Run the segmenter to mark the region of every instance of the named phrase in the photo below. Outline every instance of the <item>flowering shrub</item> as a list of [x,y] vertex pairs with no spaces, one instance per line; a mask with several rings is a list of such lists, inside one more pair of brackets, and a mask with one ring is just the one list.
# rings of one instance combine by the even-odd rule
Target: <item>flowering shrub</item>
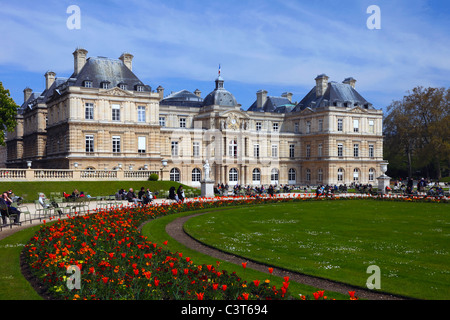
[[[48,292],[54,299],[137,299],[141,300],[150,299],[205,300],[219,299],[244,300],[269,299],[288,299],[289,279],[285,278],[281,289],[270,285],[270,281],[261,281],[257,279],[249,282],[242,280],[236,272],[230,273],[220,269],[220,264],[212,265],[197,265],[188,257],[184,257],[181,252],[171,252],[166,248],[167,242],[161,244],[153,243],[140,233],[139,226],[146,221],[162,216],[184,211],[248,204],[253,204],[311,200],[315,198],[239,198],[231,200],[221,199],[214,201],[200,201],[158,206],[136,207],[121,207],[107,211],[103,210],[95,211],[83,216],[70,216],[51,224],[44,223],[39,231],[29,240],[24,249],[24,256],[33,276]],[[67,271],[69,266],[77,266],[80,271],[80,288],[70,288],[73,279]],[[313,294],[315,299],[324,298],[323,291]],[[350,298],[355,300],[355,295],[352,291]],[[244,270],[247,263],[242,263]],[[269,268],[270,274],[274,270]]]

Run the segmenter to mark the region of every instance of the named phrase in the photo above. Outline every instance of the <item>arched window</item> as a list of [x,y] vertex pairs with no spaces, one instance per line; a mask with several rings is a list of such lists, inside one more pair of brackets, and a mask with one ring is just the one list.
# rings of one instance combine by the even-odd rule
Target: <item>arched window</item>
[[170,181],[173,181],[180,182],[180,171],[176,168],[172,168],[170,172]]
[[288,183],[291,184],[296,184],[296,173],[295,169],[291,168],[290,170],[289,168],[288,175]]
[[357,182],[358,180],[359,182],[359,169],[357,168],[356,167],[353,171],[353,181]]
[[229,182],[237,182],[238,180],[238,172],[236,168],[232,168],[231,170],[230,168],[229,175]]
[[375,170],[374,168],[370,168],[369,171],[369,181],[374,181],[375,179]]
[[252,173],[252,180],[254,184],[260,184],[261,182],[261,173],[259,169],[255,168]]
[[195,167],[192,171],[192,182],[200,182],[201,180],[201,173],[200,169],[196,168]]
[[337,180],[340,182],[344,181],[344,169],[340,168],[338,170],[337,176]]
[[279,183],[278,179],[279,181],[279,173],[278,169],[274,168],[271,171],[271,184],[277,184]]

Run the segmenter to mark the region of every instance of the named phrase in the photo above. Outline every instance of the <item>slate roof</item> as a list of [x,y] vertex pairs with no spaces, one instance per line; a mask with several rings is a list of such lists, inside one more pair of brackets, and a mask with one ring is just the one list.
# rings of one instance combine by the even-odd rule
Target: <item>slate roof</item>
[[216,88],[204,98],[203,102],[203,106],[217,105],[222,106],[229,107],[233,107],[237,106],[237,102],[233,94],[232,94],[223,87],[224,79],[220,76],[215,80],[216,84]]
[[326,90],[323,96],[319,97],[316,96],[316,86],[297,104],[293,111],[300,111],[306,108],[312,108],[312,109],[324,106],[352,107],[356,105],[369,109],[374,109],[373,105],[365,99],[349,84],[340,83],[334,82],[329,82]]
[[256,101],[252,104],[248,110],[248,111],[261,112],[272,112],[283,113],[290,112],[295,106],[288,98],[284,97],[267,96],[266,103],[265,101],[264,105],[260,108],[257,107],[257,101]]
[[151,91],[151,87],[145,84],[127,67],[124,64],[121,60],[102,57],[91,57],[87,59],[85,64],[77,76],[72,74],[71,79],[77,79],[70,83],[71,86],[84,86],[84,80],[92,81],[92,88],[101,88],[101,83],[106,81],[109,82],[109,88],[116,87],[120,84],[127,84],[127,90],[136,90],[136,86],[139,85],[144,87],[144,91]]
[[172,93],[160,101],[160,105],[182,106],[189,107],[201,107],[203,103],[203,99],[202,98],[187,90],[180,90],[182,91],[174,92]]

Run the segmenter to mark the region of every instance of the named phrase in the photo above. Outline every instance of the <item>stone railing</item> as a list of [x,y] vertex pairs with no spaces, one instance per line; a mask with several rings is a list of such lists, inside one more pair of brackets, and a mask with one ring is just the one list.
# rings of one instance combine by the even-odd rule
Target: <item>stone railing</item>
[[156,171],[141,170],[137,171],[127,170],[102,170],[58,169],[0,169],[0,182],[5,181],[11,182],[16,181],[67,181],[65,180],[79,181],[116,180],[147,180],[152,173],[160,174]]

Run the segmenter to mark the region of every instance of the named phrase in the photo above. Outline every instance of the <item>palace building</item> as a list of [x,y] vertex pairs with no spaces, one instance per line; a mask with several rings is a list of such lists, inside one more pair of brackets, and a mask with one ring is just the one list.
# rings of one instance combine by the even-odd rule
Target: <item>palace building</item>
[[16,131],[7,135],[7,168],[25,168],[28,160],[33,162],[33,168],[51,169],[108,170],[145,170],[163,175],[164,180],[174,180],[192,186],[199,186],[203,177],[203,164],[207,159],[211,168],[210,178],[216,183],[249,185],[287,184],[300,185],[367,183],[375,185],[383,160],[382,111],[376,109],[355,90],[356,79],[348,78],[341,82],[333,82],[324,74],[317,76],[313,87],[298,103],[292,102],[292,94],[288,92],[273,97],[264,90],[256,92],[255,102],[250,106],[241,106],[232,93],[226,90],[225,82],[220,73],[211,87],[212,91],[203,97],[201,92],[184,90],[165,95],[161,86],[154,89],[140,80],[133,71],[133,55],[124,52],[118,59],[99,57],[88,57],[85,48],[74,51],[74,72],[69,78],[61,78],[51,71],[45,72],[46,86],[42,92],[34,92],[29,88],[24,89],[24,100],[17,115],[18,124]]

